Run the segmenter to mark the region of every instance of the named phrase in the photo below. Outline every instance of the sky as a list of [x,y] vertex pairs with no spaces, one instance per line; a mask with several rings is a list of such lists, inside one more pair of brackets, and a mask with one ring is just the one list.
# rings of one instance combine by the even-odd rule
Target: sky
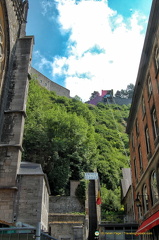
[[29,7],[26,31],[26,35],[34,35],[35,40],[32,58],[32,67],[33,67],[47,77],[58,84],[70,90],[70,97],[79,96],[84,101],[88,101],[93,91],[109,90],[113,89],[114,95],[117,90],[126,89],[129,84],[135,84],[142,50],[148,21],[152,0],[29,0]]

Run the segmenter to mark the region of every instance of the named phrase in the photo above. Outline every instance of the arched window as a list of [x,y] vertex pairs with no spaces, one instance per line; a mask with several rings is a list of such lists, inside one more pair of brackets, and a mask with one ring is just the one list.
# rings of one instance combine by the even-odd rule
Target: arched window
[[151,174],[151,180],[150,178],[151,186],[151,190],[152,202],[153,206],[159,199],[158,192],[157,184],[156,173],[154,170]]
[[3,48],[3,37],[4,39],[3,34],[1,23],[0,25],[0,74],[2,70],[2,62],[4,57]]
[[138,192],[137,197],[138,200],[139,198],[139,202],[137,206],[138,208],[138,218],[141,219],[142,217],[142,211],[141,198],[140,199],[141,196]]
[[143,187],[143,204],[144,212],[146,213],[148,210],[148,197],[146,183]]

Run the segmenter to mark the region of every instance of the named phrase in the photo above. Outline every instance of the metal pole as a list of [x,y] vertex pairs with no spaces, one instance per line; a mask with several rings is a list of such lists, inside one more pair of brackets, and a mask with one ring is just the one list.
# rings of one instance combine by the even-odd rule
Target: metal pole
[[36,232],[36,240],[40,240],[41,238],[41,222],[39,222],[37,223]]

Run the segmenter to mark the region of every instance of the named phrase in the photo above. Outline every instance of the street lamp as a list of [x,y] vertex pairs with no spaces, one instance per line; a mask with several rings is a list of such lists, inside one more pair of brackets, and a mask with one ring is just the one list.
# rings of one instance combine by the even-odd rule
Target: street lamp
[[141,207],[142,205],[140,198],[140,197],[144,197],[147,203],[148,201],[148,195],[146,194],[144,195],[137,195],[137,198],[133,201],[135,202],[137,207]]
[[138,195],[136,199],[135,200],[135,202],[137,207],[141,207],[141,202],[139,198],[139,196]]

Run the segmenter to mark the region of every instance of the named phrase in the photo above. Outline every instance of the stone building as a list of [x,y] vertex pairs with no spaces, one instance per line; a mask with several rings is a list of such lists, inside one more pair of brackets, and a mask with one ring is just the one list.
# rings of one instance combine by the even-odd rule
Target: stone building
[[17,174],[21,162],[22,146],[23,133],[25,116],[26,105],[28,84],[28,74],[30,66],[33,42],[33,37],[25,37],[25,31],[26,19],[28,7],[28,1],[23,1],[1,0],[0,3],[0,219],[10,223],[14,222],[14,206],[15,196],[18,190],[17,183]]
[[91,104],[96,106],[99,103],[110,104],[127,105],[131,104],[132,98],[128,98],[114,97],[113,94],[113,90],[102,90],[101,94],[98,93],[100,92],[96,92],[96,93],[92,99],[86,102],[87,104]]
[[159,0],[153,0],[149,20],[144,44],[139,67],[132,103],[127,128],[127,132],[130,138],[130,152],[131,158],[132,180],[135,211],[135,218],[139,224],[138,233],[142,233],[141,238],[145,240],[149,239],[158,240],[159,238],[159,171],[159,73],[159,4]]
[[[9,225],[18,224],[18,226],[27,224],[35,226],[40,221],[42,230],[48,231],[49,190],[47,179],[39,164],[21,162],[23,134],[26,114],[26,107],[27,97],[30,75],[35,73],[38,77],[41,85],[47,87],[47,90],[54,91],[59,95],[69,97],[69,90],[66,89],[51,81],[31,67],[32,50],[34,42],[33,36],[26,36],[25,31],[28,6],[28,0],[1,0],[0,3],[0,222],[6,223]],[[75,224],[74,233],[79,236],[83,233],[78,224]],[[83,216],[80,217],[79,223],[83,222]]]
[[135,223],[134,207],[133,196],[132,198],[133,191],[132,187],[131,170],[130,168],[123,168],[122,171],[123,178],[121,180],[121,202],[124,206],[125,213],[124,222],[131,223]]
[[48,232],[48,227],[49,205],[49,200],[50,190],[47,178],[48,177],[44,174],[40,164],[27,162],[21,162],[18,174],[17,175],[17,183],[18,191],[15,200],[15,213],[14,218],[18,224],[23,223],[35,226],[40,222],[41,224],[41,229],[46,232]]

